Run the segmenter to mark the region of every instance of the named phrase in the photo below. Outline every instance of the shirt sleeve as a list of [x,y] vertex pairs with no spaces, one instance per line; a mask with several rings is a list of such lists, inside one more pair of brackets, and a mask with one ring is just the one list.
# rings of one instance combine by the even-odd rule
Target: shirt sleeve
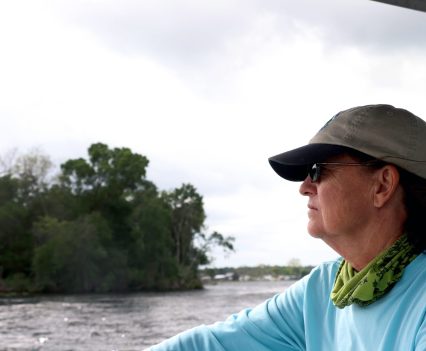
[[273,350],[288,351],[305,350],[303,311],[303,304],[305,284],[305,278],[294,284],[282,294],[277,295],[252,309],[247,309],[229,317],[226,321],[207,326],[201,326],[184,332],[148,349],[150,351],[198,351],[202,350],[209,351],[269,351]]
[[420,327],[418,334],[417,332],[416,342],[415,351],[422,351],[426,350],[426,315],[421,326]]

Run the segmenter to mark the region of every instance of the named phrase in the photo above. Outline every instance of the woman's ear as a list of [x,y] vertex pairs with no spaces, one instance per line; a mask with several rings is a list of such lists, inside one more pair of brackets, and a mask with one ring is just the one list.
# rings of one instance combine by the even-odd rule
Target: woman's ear
[[399,178],[400,178],[398,170],[395,166],[391,165],[387,165],[377,170],[376,176],[376,185],[374,195],[374,207],[380,208],[384,206],[395,194],[399,184]]

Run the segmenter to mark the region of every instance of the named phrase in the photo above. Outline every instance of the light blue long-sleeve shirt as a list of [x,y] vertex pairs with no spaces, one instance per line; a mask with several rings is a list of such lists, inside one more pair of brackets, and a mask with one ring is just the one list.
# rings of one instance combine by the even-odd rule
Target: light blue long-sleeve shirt
[[319,351],[426,351],[426,254],[421,254],[407,266],[401,279],[387,295],[367,307],[360,307],[354,304],[341,310],[335,307],[329,297],[340,260],[325,263],[314,269],[310,274],[287,289],[284,293],[277,295],[252,309],[246,309],[222,322],[207,326],[200,326],[184,332],[149,349],[151,351],[294,351],[298,350]]

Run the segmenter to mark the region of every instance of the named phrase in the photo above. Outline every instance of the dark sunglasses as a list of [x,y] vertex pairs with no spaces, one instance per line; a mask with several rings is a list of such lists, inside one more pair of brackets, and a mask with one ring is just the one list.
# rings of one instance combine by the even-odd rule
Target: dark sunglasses
[[369,162],[355,163],[351,163],[329,162],[315,163],[309,168],[308,169],[308,174],[311,179],[311,182],[314,183],[319,181],[321,173],[321,169],[325,166],[329,165],[346,166],[364,166],[368,167],[375,166],[381,163],[379,162],[381,161],[367,161]]

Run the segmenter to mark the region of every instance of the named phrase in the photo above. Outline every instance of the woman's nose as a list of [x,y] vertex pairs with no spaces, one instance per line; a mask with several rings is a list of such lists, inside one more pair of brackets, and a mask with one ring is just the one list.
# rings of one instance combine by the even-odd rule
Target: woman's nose
[[304,196],[308,196],[316,193],[316,183],[313,183],[309,175],[305,178],[305,179],[301,184],[299,188],[299,193]]

